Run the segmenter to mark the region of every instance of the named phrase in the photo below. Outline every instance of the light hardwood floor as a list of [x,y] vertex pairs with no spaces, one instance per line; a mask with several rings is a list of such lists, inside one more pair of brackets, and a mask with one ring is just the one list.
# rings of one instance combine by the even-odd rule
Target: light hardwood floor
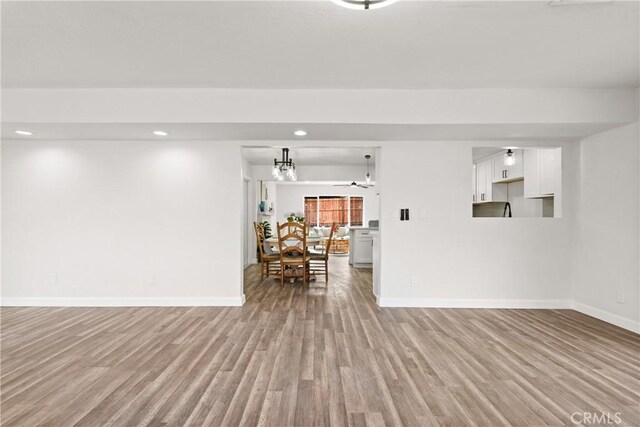
[[640,374],[639,369],[640,337],[571,310],[378,309],[371,294],[371,271],[348,268],[345,258],[332,258],[330,283],[326,289],[321,279],[307,291],[288,283],[283,288],[272,278],[259,284],[259,269],[254,266],[247,269],[246,305],[240,308],[1,308],[1,413],[3,426],[200,425],[402,425],[415,426],[440,425],[571,425],[571,413],[621,414],[623,425],[639,425]]

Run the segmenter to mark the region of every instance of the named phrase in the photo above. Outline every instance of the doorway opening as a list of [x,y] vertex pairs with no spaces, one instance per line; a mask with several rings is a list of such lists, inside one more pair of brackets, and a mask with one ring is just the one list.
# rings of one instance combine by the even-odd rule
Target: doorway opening
[[[276,146],[246,146],[242,148],[243,176],[248,182],[243,190],[243,209],[246,208],[246,217],[242,218],[243,230],[252,230],[243,236],[243,257],[243,266],[262,265],[261,253],[255,230],[256,224],[264,230],[266,242],[261,244],[263,251],[278,252],[277,227],[290,221],[304,222],[307,227],[308,251],[326,253],[330,264],[345,269],[360,269],[361,274],[373,270],[379,261],[379,235],[380,213],[380,182],[376,174],[376,166],[380,156],[380,147],[370,146],[339,147],[323,146],[314,147],[293,145],[288,147]],[[372,280],[372,291],[375,296],[379,294],[377,284]],[[318,277],[317,285],[323,286],[325,277]],[[330,284],[332,272],[329,268],[328,279]],[[247,284],[243,282],[243,289],[246,295]],[[348,275],[344,269],[343,277]],[[251,280],[257,280],[254,274]]]

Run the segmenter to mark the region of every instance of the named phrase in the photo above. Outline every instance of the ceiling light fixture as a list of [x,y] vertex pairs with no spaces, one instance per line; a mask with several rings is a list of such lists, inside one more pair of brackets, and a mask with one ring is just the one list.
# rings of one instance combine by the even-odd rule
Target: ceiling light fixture
[[515,160],[514,153],[511,149],[508,149],[504,156],[504,165],[508,166],[512,166],[515,164]]
[[33,134],[33,132],[24,130],[15,130],[14,132],[19,135],[28,136],[34,135]]
[[297,174],[295,166],[293,160],[289,158],[289,148],[282,148],[282,160],[278,160],[274,157],[274,165],[272,170],[272,174],[275,179],[279,181],[284,181],[285,176],[289,181],[297,181]]
[[169,134],[168,132],[160,130],[155,130],[157,131],[153,131],[153,134],[157,136],[168,136]]
[[294,135],[299,136],[306,136],[308,133],[304,130],[299,129],[301,130],[296,130],[294,133]]
[[366,167],[367,171],[366,175],[365,180],[366,185],[371,185],[371,177],[369,171],[369,160],[371,159],[371,155],[367,155],[369,154],[365,155],[366,163]]
[[383,7],[388,6],[398,1],[399,0],[331,0],[335,3],[346,8],[357,10],[379,9]]

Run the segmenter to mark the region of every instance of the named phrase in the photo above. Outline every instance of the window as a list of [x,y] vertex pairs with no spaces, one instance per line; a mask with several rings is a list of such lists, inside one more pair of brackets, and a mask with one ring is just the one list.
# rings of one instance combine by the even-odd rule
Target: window
[[471,190],[467,197],[472,204],[472,217],[548,217],[561,218],[562,166],[562,147],[526,147],[518,148],[512,147],[473,147],[471,151],[473,162],[470,166]]
[[363,197],[350,197],[350,225],[357,226],[363,226]]
[[312,225],[323,226],[329,226],[334,223],[340,226],[363,226],[363,212],[364,208],[363,197],[359,196],[309,196],[304,199],[305,213],[305,218],[308,223]]

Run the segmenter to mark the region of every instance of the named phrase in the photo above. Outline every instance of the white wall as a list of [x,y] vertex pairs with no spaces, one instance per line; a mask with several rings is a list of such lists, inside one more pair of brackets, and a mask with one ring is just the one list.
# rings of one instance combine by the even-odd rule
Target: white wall
[[379,219],[378,199],[376,187],[372,187],[365,189],[361,188],[341,187],[337,187],[329,185],[323,185],[284,184],[278,185],[277,196],[278,215],[275,219],[281,223],[285,221],[288,213],[295,212],[304,212],[304,196],[340,195],[359,196],[364,197],[364,226],[368,226],[368,220]]
[[[3,304],[175,305],[184,304],[239,304],[241,300],[241,194],[242,166],[239,142],[66,142],[4,141],[2,149],[2,260]],[[634,321],[638,298],[638,165],[637,128],[624,127],[577,142],[547,144],[563,147],[563,218],[472,219],[470,206],[471,176],[468,171],[472,146],[487,146],[482,142],[384,142],[376,154],[377,190],[380,194],[382,255],[380,301],[383,305],[445,306],[568,307],[572,296],[580,303]],[[622,285],[627,303],[611,305],[611,283]],[[411,222],[399,222],[397,210],[411,207]],[[517,142],[517,146],[545,146],[539,142]],[[410,286],[412,276],[418,277],[418,286]],[[582,220],[578,222],[578,195]]]
[[[577,309],[640,333],[640,310],[639,193],[639,146],[640,142],[639,125],[636,123],[608,131],[586,138],[580,142],[580,180],[579,217],[574,248],[574,264],[573,297]],[[618,290],[624,294],[624,303],[617,303]]]
[[241,174],[240,145],[235,143],[110,141],[106,142],[68,142],[4,141],[2,149],[2,254],[2,304],[55,305],[238,305],[242,302],[241,279]]
[[[239,298],[241,278],[241,171],[240,143],[138,142],[23,142],[6,142],[3,155],[4,298],[113,298],[120,304],[134,298]],[[519,218],[507,223],[502,219],[471,219],[470,178],[471,146],[484,145],[471,142],[392,142],[382,144],[376,164],[378,172],[376,191],[380,192],[382,259],[381,295],[383,304],[425,305],[447,300],[457,304],[480,304],[487,300],[506,305],[567,300],[569,296],[570,270],[567,258],[570,236],[571,202],[563,219]],[[576,180],[571,178],[577,164],[574,145],[566,145],[563,185],[575,188]],[[397,208],[412,208],[412,221],[397,221]],[[409,285],[412,274],[419,277],[419,287]],[[156,272],[157,285],[148,283]],[[225,161],[237,155],[237,164]],[[58,273],[57,283],[53,284],[52,274]]]
[[[446,142],[411,142],[384,144],[381,149],[381,163],[377,165],[380,185],[382,263],[380,304],[388,306],[555,307],[568,307],[570,303],[571,262],[570,253],[578,179],[578,152],[576,143],[553,143],[563,148],[563,218],[543,218],[472,218],[470,165],[472,160],[471,146],[487,146],[481,142]],[[411,208],[411,221],[399,222],[400,208]],[[528,143],[518,142],[517,146],[542,146],[550,144],[532,142]],[[418,280],[417,286],[411,286],[412,276]]]

